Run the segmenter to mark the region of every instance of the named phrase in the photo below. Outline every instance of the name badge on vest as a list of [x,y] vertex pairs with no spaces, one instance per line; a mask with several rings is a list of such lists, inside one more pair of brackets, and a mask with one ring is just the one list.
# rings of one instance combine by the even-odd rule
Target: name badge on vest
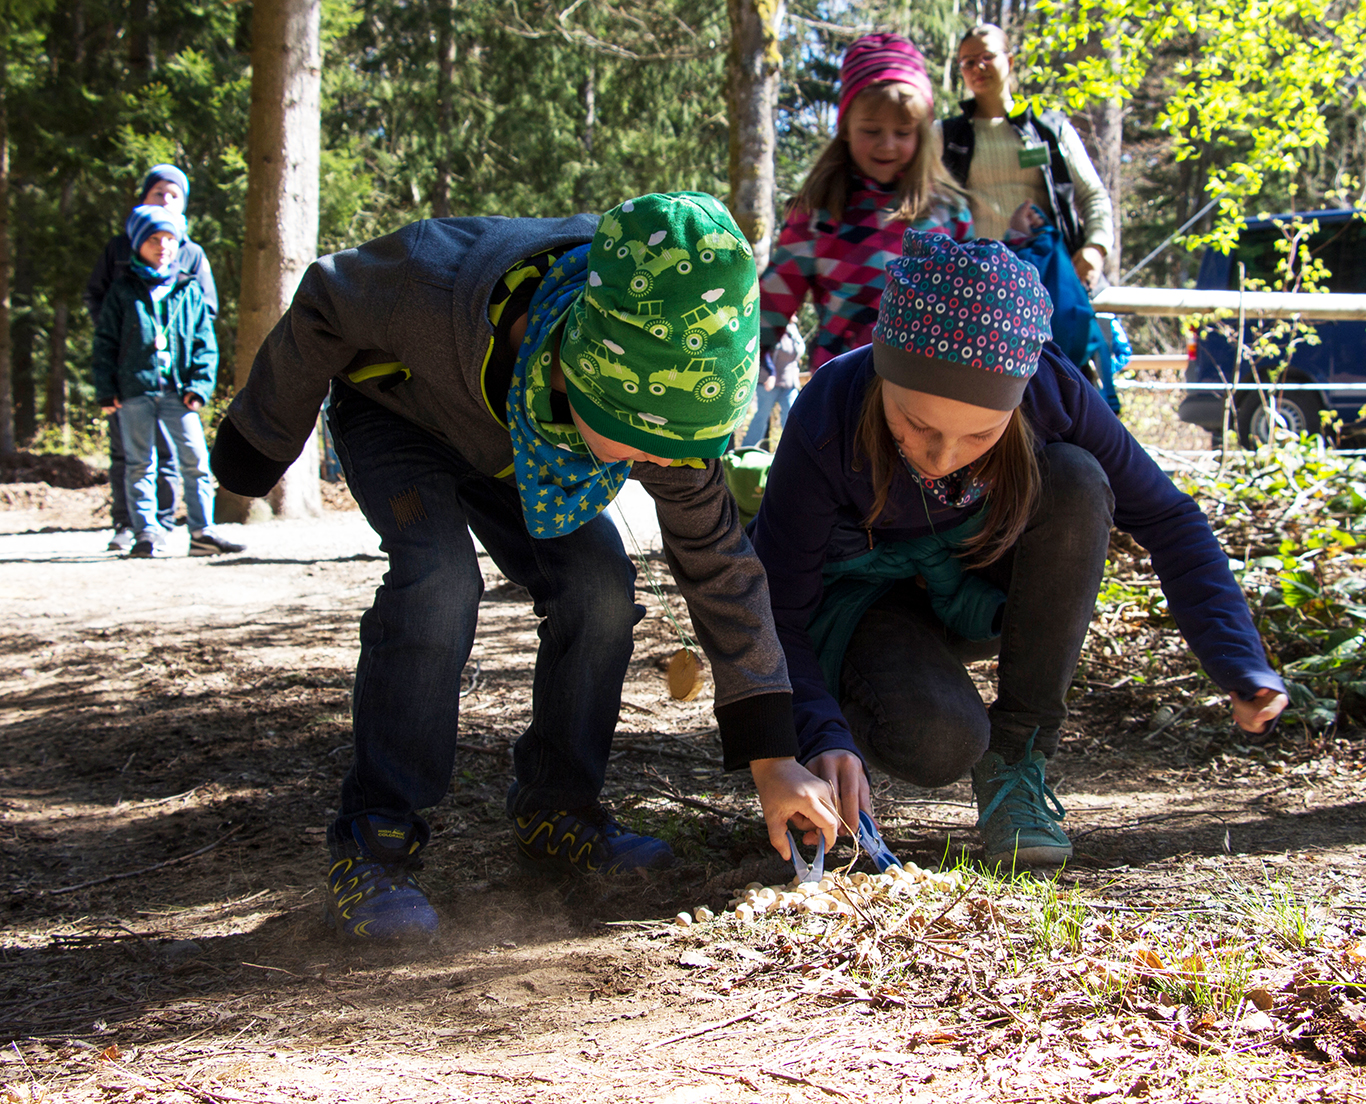
[[1029,144],[1021,148],[1018,153],[1018,161],[1020,169],[1041,168],[1049,161],[1049,152],[1047,146],[1043,144]]

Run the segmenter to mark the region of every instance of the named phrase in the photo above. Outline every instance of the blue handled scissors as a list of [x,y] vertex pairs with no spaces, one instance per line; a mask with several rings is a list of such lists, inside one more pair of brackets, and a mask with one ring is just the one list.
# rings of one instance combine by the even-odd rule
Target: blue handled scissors
[[859,814],[859,822],[858,841],[873,861],[881,873],[893,867],[901,868],[902,864],[887,846],[874,822],[867,812],[861,810]]

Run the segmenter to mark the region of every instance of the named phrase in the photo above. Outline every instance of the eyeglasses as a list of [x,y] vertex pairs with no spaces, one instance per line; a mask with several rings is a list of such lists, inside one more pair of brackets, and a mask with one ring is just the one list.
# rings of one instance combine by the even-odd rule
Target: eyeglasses
[[961,70],[969,70],[975,68],[983,68],[990,67],[998,57],[993,53],[983,53],[978,55],[959,58],[958,65]]

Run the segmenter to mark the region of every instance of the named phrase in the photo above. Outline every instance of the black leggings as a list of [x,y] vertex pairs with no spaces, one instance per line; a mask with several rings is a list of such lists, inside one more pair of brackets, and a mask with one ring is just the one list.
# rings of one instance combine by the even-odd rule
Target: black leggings
[[[898,584],[863,617],[846,651],[841,680],[841,707],[867,763],[922,787],[941,786],[961,778],[989,748],[1016,762],[1037,727],[1036,748],[1051,756],[1057,749],[1059,728],[1067,713],[1065,698],[1094,609],[1106,559],[1115,501],[1106,475],[1090,452],[1073,445],[1057,443],[1046,446],[1041,456],[1042,498],[1026,529],[1006,556],[979,572],[1008,594],[1001,637],[985,642],[968,642],[950,632],[932,612],[926,591],[910,579]],[[997,700],[986,708],[965,667],[966,663],[999,655]]]

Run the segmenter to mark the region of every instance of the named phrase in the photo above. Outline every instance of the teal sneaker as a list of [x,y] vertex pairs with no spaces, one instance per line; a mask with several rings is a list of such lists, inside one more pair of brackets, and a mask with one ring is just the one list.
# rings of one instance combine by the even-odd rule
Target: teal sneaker
[[512,817],[521,866],[537,873],[617,874],[646,869],[663,869],[673,865],[674,855],[666,841],[632,832],[621,825],[599,804],[588,808],[571,811],[542,811]]
[[973,790],[979,810],[978,827],[983,839],[985,861],[988,865],[1008,863],[1012,866],[1059,865],[1072,857],[1073,849],[1070,841],[1057,822],[1063,819],[1065,811],[1044,778],[1046,756],[1032,748],[1037,728],[1030,738],[1019,762],[1008,765],[999,753],[988,751],[972,770]]
[[327,906],[330,922],[342,937],[358,940],[429,940],[436,935],[439,924],[437,914],[418,885],[413,873],[423,866],[417,856],[428,834],[417,826],[372,815],[352,821],[352,830],[359,854],[338,859],[329,870]]

